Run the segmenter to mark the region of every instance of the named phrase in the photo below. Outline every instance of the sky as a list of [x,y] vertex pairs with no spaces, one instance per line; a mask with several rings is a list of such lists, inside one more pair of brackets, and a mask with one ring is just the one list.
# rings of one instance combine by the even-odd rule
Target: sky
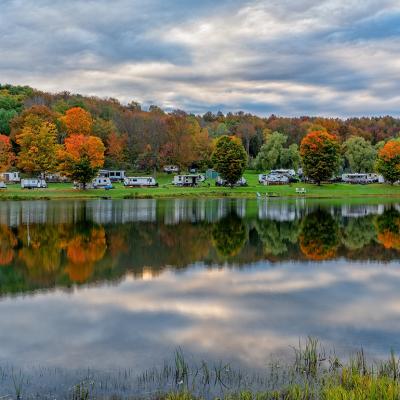
[[134,100],[142,103],[144,108],[156,104],[167,110],[180,109],[201,114],[207,111],[244,111],[263,116],[273,114],[290,116],[311,115],[336,116],[400,115],[400,0],[248,0],[201,0],[0,0],[0,82],[27,85],[46,91],[61,91],[116,98],[125,103]]

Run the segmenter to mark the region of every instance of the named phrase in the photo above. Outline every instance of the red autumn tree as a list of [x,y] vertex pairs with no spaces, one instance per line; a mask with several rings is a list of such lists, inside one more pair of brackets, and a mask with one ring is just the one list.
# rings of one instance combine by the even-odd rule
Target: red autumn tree
[[111,132],[107,139],[107,155],[110,160],[113,164],[118,164],[124,161],[125,151],[127,143],[127,135],[120,135],[114,132]]
[[3,172],[8,170],[9,168],[13,163],[15,159],[15,156],[12,150],[11,142],[9,137],[5,135],[0,134],[0,172]]
[[65,124],[66,131],[68,136],[75,135],[90,135],[92,132],[92,127],[93,123],[92,118],[90,113],[80,107],[73,107],[66,112],[65,116],[61,117],[61,121]]
[[388,141],[379,151],[377,160],[376,167],[377,172],[381,173],[385,179],[387,181],[392,184],[395,182],[400,180],[400,140],[397,139]]
[[319,185],[324,180],[329,180],[338,170],[340,161],[339,144],[336,136],[330,134],[325,131],[314,131],[307,134],[302,140],[300,148],[300,153],[302,160],[303,171],[306,176],[314,181]]

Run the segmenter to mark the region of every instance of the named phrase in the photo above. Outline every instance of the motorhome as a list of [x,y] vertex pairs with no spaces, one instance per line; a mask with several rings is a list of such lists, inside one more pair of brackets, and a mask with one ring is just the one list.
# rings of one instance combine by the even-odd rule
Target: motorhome
[[20,181],[20,177],[19,172],[5,172],[0,175],[4,182],[9,183],[19,183]]
[[283,184],[287,184],[289,183],[291,178],[287,175],[286,174],[272,173],[268,174],[263,182],[264,185],[271,185],[276,184],[274,185]]
[[21,182],[21,188],[26,189],[45,188],[47,188],[47,184],[45,180],[41,179],[22,179]]
[[359,184],[381,183],[383,183],[383,179],[384,178],[379,175],[372,173],[350,173],[346,174],[342,174],[341,180],[346,183]]
[[100,170],[99,173],[99,177],[102,178],[109,178],[111,182],[123,182],[125,178],[125,171],[123,170]]
[[124,180],[124,186],[127,187],[157,187],[158,185],[154,177],[126,177]]
[[172,183],[173,185],[178,186],[195,186],[204,181],[205,179],[203,175],[199,174],[189,174],[187,175],[178,175],[174,176]]
[[110,178],[106,177],[97,177],[92,180],[92,185],[94,189],[112,189],[113,187]]
[[179,166],[173,165],[167,165],[163,167],[163,171],[169,174],[174,173],[179,173],[180,169],[179,170]]
[[[216,180],[216,186],[228,186],[227,180],[222,179],[219,175]],[[242,177],[233,185],[236,186],[247,186],[247,182],[245,178],[243,177]]]

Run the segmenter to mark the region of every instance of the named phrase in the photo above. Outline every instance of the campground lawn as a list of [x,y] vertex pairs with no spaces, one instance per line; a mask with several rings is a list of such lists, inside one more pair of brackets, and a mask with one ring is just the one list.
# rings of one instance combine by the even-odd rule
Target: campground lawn
[[[214,180],[209,180],[197,187],[176,187],[170,183],[174,175],[158,174],[156,178],[160,186],[156,188],[126,188],[120,183],[114,184],[114,189],[109,190],[99,189],[80,190],[74,189],[70,183],[50,183],[47,189],[21,189],[19,185],[8,184],[7,189],[0,190],[0,200],[46,199],[85,198],[146,198],[203,197],[233,197],[256,198],[258,193],[263,197],[296,197],[319,198],[352,198],[375,197],[400,197],[400,186],[384,184],[356,185],[340,183],[326,184],[319,186],[312,184],[298,183],[294,184],[265,186],[258,183],[258,173],[248,171],[244,174],[249,186],[232,188],[216,187]],[[296,194],[296,188],[305,188],[306,194]]]

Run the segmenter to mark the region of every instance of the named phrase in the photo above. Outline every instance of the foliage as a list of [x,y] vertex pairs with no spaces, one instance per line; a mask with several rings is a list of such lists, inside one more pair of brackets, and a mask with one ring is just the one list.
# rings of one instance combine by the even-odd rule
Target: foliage
[[17,164],[20,169],[30,174],[39,173],[47,174],[56,170],[57,162],[57,153],[59,146],[56,142],[57,136],[57,130],[54,124],[47,122],[42,122],[41,124],[34,127],[27,124],[16,137],[16,142],[21,147],[17,158]]
[[10,123],[15,116],[17,116],[17,111],[13,109],[9,110],[0,108],[0,132],[2,132],[7,135],[9,135],[11,131],[10,124]]
[[65,116],[61,117],[61,121],[65,124],[67,135],[71,136],[72,135],[90,135],[92,132],[92,127],[93,123],[91,115],[89,112],[80,107],[74,107],[68,110],[67,109]]
[[297,145],[292,143],[288,148],[283,147],[285,146],[288,137],[278,132],[274,132],[271,134],[267,134],[265,138],[265,143],[261,148],[257,156],[255,164],[258,170],[268,170],[284,168],[287,169],[297,169],[300,163],[300,158]]
[[0,172],[4,172],[8,170],[15,160],[15,156],[12,150],[12,147],[10,139],[8,136],[0,134]]
[[324,180],[329,180],[338,170],[340,158],[339,155],[339,145],[336,137],[324,131],[314,131],[307,134],[302,140],[300,148],[300,154],[302,159],[303,173],[309,178],[319,184]]
[[377,237],[378,241],[387,249],[395,249],[400,251],[400,213],[396,209],[392,208],[387,210],[381,215],[377,217],[376,222],[376,226],[378,234]]
[[59,169],[62,174],[82,184],[84,188],[95,176],[99,168],[103,166],[104,162],[104,154],[105,148],[102,142],[98,137],[79,135],[72,135],[66,138],[63,148],[59,150],[58,157],[60,162]]
[[228,184],[233,185],[240,179],[246,167],[247,161],[247,155],[239,139],[233,136],[223,136],[217,140],[214,151],[212,155],[212,161],[214,168]]
[[373,172],[376,159],[376,150],[369,141],[366,140],[362,137],[352,136],[343,144],[345,158],[352,172],[356,173],[369,172]]
[[377,160],[376,167],[377,172],[381,173],[386,181],[392,184],[400,179],[400,139],[388,141],[379,151]]

